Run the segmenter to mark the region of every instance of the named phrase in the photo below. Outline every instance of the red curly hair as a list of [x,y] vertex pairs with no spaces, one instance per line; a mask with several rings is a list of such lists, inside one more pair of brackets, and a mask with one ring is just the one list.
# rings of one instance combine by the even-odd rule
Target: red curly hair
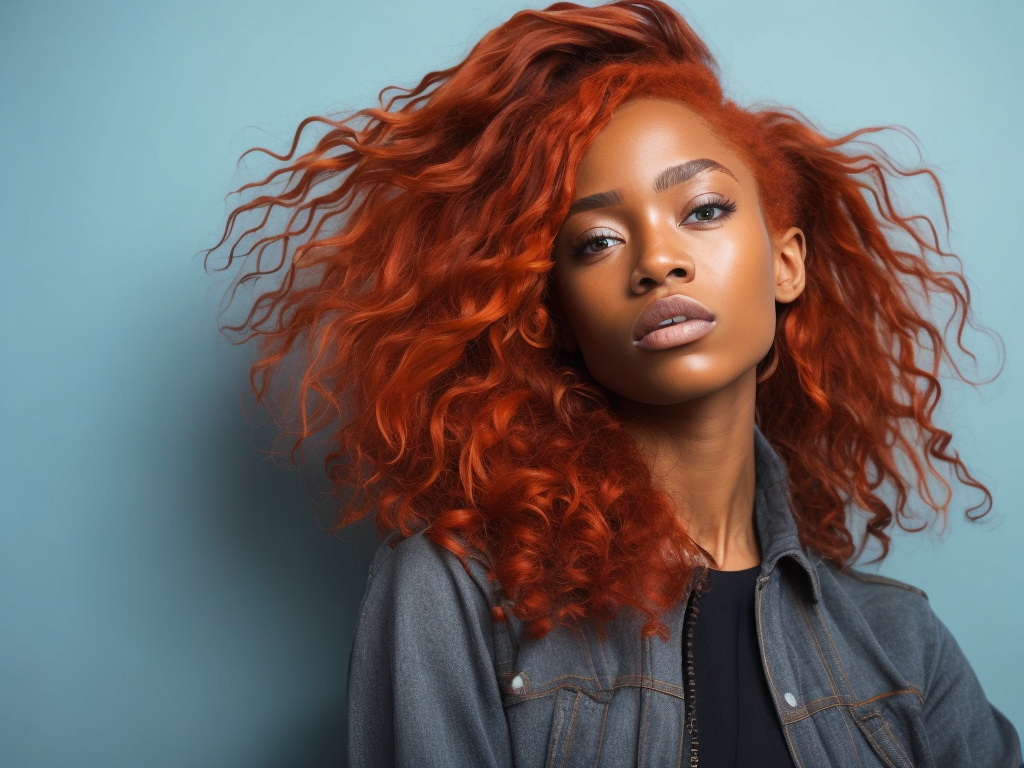
[[[334,530],[373,514],[379,531],[421,532],[456,555],[482,554],[514,613],[538,636],[556,624],[584,618],[606,621],[627,605],[646,616],[645,632],[662,631],[657,616],[685,593],[696,547],[599,385],[559,347],[550,283],[552,243],[573,197],[575,170],[590,143],[622,102],[643,95],[680,100],[741,152],[755,174],[763,214],[771,230],[799,225],[809,242],[806,290],[796,302],[778,307],[775,345],[759,367],[757,423],[788,465],[794,513],[803,544],[844,567],[872,536],[888,552],[889,528],[915,519],[907,507],[912,490],[943,520],[951,497],[941,466],[985,497],[967,516],[978,517],[991,507],[990,492],[971,475],[932,417],[940,395],[939,365],[951,361],[950,328],[961,351],[970,295],[955,255],[943,251],[931,220],[898,212],[889,186],[898,178],[926,174],[943,193],[930,169],[903,170],[865,137],[879,127],[829,139],[792,110],[740,107],[724,97],[710,51],[678,14],[659,0],[633,0],[591,8],[560,1],[543,11],[522,11],[484,37],[460,65],[426,75],[417,86],[345,118],[312,117],[302,122],[286,155],[261,149],[280,163],[230,215],[217,248],[231,243],[224,270],[237,260],[257,259],[240,283],[276,273],[279,282],[256,297],[244,322],[225,328],[261,343],[249,377],[258,401],[269,405],[272,380],[287,370],[300,424],[289,435],[293,461],[307,438],[326,431],[333,447],[324,462],[340,503]],[[952,316],[942,331],[917,308],[915,292],[952,301]],[[854,535],[848,511],[856,507],[867,516],[864,532]],[[299,142],[312,128],[323,131],[313,148],[299,153]],[[272,212],[286,212],[284,226],[270,226]],[[301,358],[297,377],[288,361]]]

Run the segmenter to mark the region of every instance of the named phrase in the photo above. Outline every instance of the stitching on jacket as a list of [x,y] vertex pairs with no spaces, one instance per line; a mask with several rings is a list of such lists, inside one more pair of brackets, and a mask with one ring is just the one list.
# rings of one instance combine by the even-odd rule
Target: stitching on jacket
[[[766,583],[765,587],[755,587],[755,624],[758,634],[758,644],[763,668],[765,672],[767,681],[773,697],[773,702],[777,710],[779,709],[778,704],[778,692],[777,687],[772,676],[771,667],[768,661],[765,651],[765,644],[763,630],[763,623],[760,609],[763,598],[761,596],[763,590],[767,585]],[[790,740],[787,737],[787,746]]]
[[573,625],[572,630],[583,650],[588,662],[590,669],[594,676],[593,679],[597,680],[600,687],[600,676],[597,671],[586,638],[581,629],[578,625]]
[[[545,687],[536,692],[541,692],[558,690],[566,686],[560,683],[549,687],[550,683],[556,683],[556,681],[561,681],[574,680],[591,682],[595,684],[599,682],[596,678],[574,674],[567,674],[549,678],[545,678],[544,683]],[[519,672],[524,678],[529,679],[525,671]],[[602,690],[599,685],[597,690]]]
[[810,621],[802,602],[795,601],[810,635],[813,640],[821,662],[833,693],[837,700],[842,700],[836,687],[834,677],[823,652],[817,635]]
[[[840,714],[840,719],[846,730],[850,741],[850,745],[857,762],[858,768],[864,768],[860,758],[860,749],[858,748],[858,744],[850,727],[851,723],[846,720],[846,717]],[[852,722],[853,716],[848,709],[846,713],[850,714]]]
[[685,687],[653,677],[638,675],[624,675],[615,678],[608,690],[615,690],[626,687],[634,687],[645,690],[652,690],[670,695],[679,698],[684,698]]
[[[507,657],[500,660],[496,659],[496,665],[508,667],[512,664],[515,658],[514,648],[515,644],[511,631],[508,617],[509,613],[506,609],[506,619],[503,621],[492,621],[494,628],[496,651],[496,658],[498,653],[507,654]],[[504,610],[503,600],[499,605]],[[503,637],[504,641],[499,640],[499,636]]]
[[[378,549],[376,554],[371,560],[370,566],[368,569],[368,585],[378,573],[386,560],[393,556],[394,547],[398,542],[392,543],[391,539],[395,537],[393,535],[387,538]],[[379,554],[384,555],[379,565],[375,563]],[[388,544],[387,548],[383,548],[383,544]]]
[[554,711],[551,723],[551,735],[548,740],[547,751],[545,762],[545,768],[557,768],[558,751],[561,741],[562,724],[564,720],[564,715],[563,708],[558,707],[558,702],[556,697]]
[[828,638],[834,657],[846,684],[847,694],[847,698],[852,698],[855,694],[854,688],[851,682],[835,641],[827,623],[821,614],[820,609],[817,605],[815,609],[818,619]]
[[570,716],[569,723],[562,749],[562,758],[560,764],[564,766],[568,756],[572,741],[574,737],[574,727],[580,701],[582,694],[579,691],[573,700],[573,704]]
[[598,747],[594,762],[595,768],[600,765],[600,760],[603,749],[605,731],[610,705],[610,701],[604,704],[604,708],[601,727],[598,739]]
[[642,718],[642,740],[638,757],[638,768],[646,761],[648,735],[650,730],[650,724],[651,696],[650,689],[645,683],[648,678],[652,684],[656,680],[651,673],[648,677],[648,670],[653,671],[653,654],[651,637],[646,637],[641,644],[643,657],[648,662],[641,667],[641,676],[642,690],[641,699],[644,703],[641,714]]
[[[887,765],[891,768],[913,768],[913,765],[889,728],[887,723],[880,712],[873,712],[859,718],[860,722],[866,724],[872,718],[877,717],[881,723],[881,727],[865,734],[875,748],[875,752],[880,755]],[[882,746],[875,738],[875,734],[883,730],[884,729],[894,749],[898,751],[897,758],[901,763],[901,765],[894,764],[889,758]]]
[[928,599],[926,592],[917,587],[895,579],[881,575],[865,573],[851,568],[840,572],[850,576],[855,579],[862,582],[885,585],[900,588],[911,592]]
[[[675,768],[682,768],[682,762],[684,751],[684,747],[687,735],[684,727],[680,729],[678,742],[677,759]],[[680,720],[680,722],[685,722],[685,702],[683,702],[683,716]]]
[[[380,565],[375,570],[373,566],[376,560],[379,555],[375,554],[369,570],[367,583],[357,616],[356,627],[364,622],[366,613],[370,602],[370,594],[374,584],[374,577],[383,565],[385,560],[393,557],[393,550],[389,548],[384,549],[378,548],[378,552],[384,551],[385,556]],[[353,637],[353,649],[355,641]]]
[[633,668],[640,671],[640,677],[644,677],[645,663],[644,665],[646,639],[642,638],[640,642],[636,644],[638,653]]
[[803,706],[807,708],[811,707],[827,702],[830,704],[843,704],[844,702],[836,696],[826,696],[828,697],[823,697],[806,702]]
[[602,664],[602,671],[606,679],[610,676],[611,665],[609,664],[607,655],[605,652],[605,642],[598,642],[598,650]]
[[[845,707],[849,709],[860,707],[885,698],[911,693],[920,699],[922,698],[920,692],[913,688],[910,688],[877,695],[861,702],[845,703],[838,700],[810,710],[811,703],[805,706],[806,712],[797,716],[788,718],[784,718],[784,725],[795,723],[808,718],[820,712],[830,708],[839,707]],[[827,699],[821,699],[817,702],[827,701]]]
[[[880,757],[884,762],[888,768],[899,768],[899,766],[896,766],[889,758],[879,746],[877,749],[874,749],[875,755]],[[874,736],[869,736],[870,741],[877,746],[878,746],[873,737]]]
[[888,697],[907,693],[911,693],[919,699],[922,705],[924,704],[924,698],[922,693],[917,689],[913,687],[910,687],[887,693],[879,694],[863,701],[850,705],[853,706],[861,706],[875,702]]
[[643,719],[641,731],[641,738],[640,753],[637,760],[638,768],[645,762],[647,751],[647,742],[649,731],[650,717],[649,719],[650,709],[650,689],[643,689],[642,696],[643,705],[642,710],[642,715]]
[[[892,737],[892,733],[889,729],[884,718],[878,712],[873,712],[859,719],[861,723],[865,723],[872,718],[875,717],[882,721],[882,727],[864,734],[874,747],[874,753],[882,758],[890,768],[906,768],[906,766],[899,766],[891,761],[880,743],[873,735],[885,728],[888,733],[893,744],[899,751],[899,746]],[[900,750],[901,754],[904,751]]]
[[913,764],[909,757],[904,750],[900,742],[892,732],[887,721],[879,714],[883,724],[883,727],[888,735],[894,748],[898,751],[899,755],[904,761],[906,766],[912,766]]
[[[814,610],[818,624],[822,627],[828,639],[831,652],[846,684],[846,693],[844,698],[848,700],[852,698],[854,693],[832,636],[821,613],[820,606],[816,603]],[[857,741],[851,728],[845,717],[840,716],[848,735],[853,753],[859,767],[863,768]]]
[[[592,681],[594,679],[575,675],[564,675],[557,678],[551,678],[550,682],[557,680],[563,681],[555,685],[533,690],[526,693],[514,693],[511,703],[549,696],[567,688],[577,691],[600,703],[607,703],[609,695],[623,688],[635,688],[641,691],[651,691],[667,695],[681,700],[685,700],[685,689],[678,685],[655,678],[638,675],[626,675],[615,678],[608,687],[597,686],[595,690],[584,687],[575,687],[572,681]],[[517,673],[523,677],[527,691],[531,688],[528,673],[521,671]],[[515,675],[511,672],[504,672],[500,674],[506,681]]]
[[[787,747],[792,742],[792,738],[789,733],[789,725],[783,722],[783,728],[786,733],[786,737]],[[804,768],[804,765],[799,756],[795,753],[791,753],[794,760],[796,764],[796,768]]]

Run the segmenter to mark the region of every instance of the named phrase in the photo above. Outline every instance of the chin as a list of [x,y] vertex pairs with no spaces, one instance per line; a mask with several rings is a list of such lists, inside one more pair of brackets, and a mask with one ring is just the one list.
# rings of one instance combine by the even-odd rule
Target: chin
[[696,402],[717,395],[727,395],[731,390],[737,397],[749,393],[752,397],[756,384],[756,363],[730,370],[664,371],[642,383],[635,379],[627,382],[621,380],[621,376],[611,377],[593,377],[616,400],[621,401],[624,406],[628,402],[652,406],[670,406]]

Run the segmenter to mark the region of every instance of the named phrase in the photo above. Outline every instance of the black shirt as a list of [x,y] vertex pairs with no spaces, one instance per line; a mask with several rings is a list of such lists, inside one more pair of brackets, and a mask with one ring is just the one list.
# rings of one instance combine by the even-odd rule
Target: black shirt
[[699,599],[700,607],[693,629],[693,670],[696,689],[696,722],[699,735],[699,768],[795,768],[792,760],[767,683],[761,659],[755,620],[755,586],[760,566],[740,571],[708,571]]

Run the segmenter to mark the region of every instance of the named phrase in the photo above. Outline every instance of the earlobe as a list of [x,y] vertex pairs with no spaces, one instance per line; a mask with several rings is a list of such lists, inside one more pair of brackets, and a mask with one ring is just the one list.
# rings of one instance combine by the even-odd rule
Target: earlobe
[[775,272],[775,300],[780,303],[791,303],[803,292],[805,281],[806,238],[802,230],[796,227],[791,227],[776,241],[774,262]]

